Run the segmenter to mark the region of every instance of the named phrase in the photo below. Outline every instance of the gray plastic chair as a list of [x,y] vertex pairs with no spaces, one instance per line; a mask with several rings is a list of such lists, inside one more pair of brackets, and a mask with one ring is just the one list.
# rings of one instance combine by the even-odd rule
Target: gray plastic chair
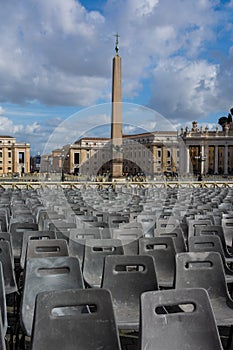
[[141,349],[152,350],[223,350],[209,297],[205,289],[189,288],[191,289],[186,289],[146,292],[141,295],[141,324],[140,329]]
[[196,233],[196,228],[199,226],[211,226],[212,224],[211,220],[189,220],[188,233],[188,237],[190,237],[196,234],[195,231]]
[[69,234],[70,239],[100,239],[101,237],[101,229],[97,227],[93,228],[74,228],[70,229],[70,236]]
[[69,256],[68,245],[66,240],[62,239],[51,239],[47,240],[31,240],[28,242],[26,255],[26,259],[37,258],[55,257],[60,256]]
[[75,257],[79,259],[81,269],[82,271],[84,257],[85,245],[86,240],[84,239],[73,238],[69,240],[69,255]]
[[36,258],[27,260],[26,265],[24,286],[21,307],[20,317],[23,330],[27,336],[31,336],[32,326],[35,304],[35,300],[38,293],[46,291],[72,289],[83,289],[84,287],[83,278],[81,273],[79,261],[73,257],[51,257],[47,258]]
[[0,261],[2,264],[4,279],[5,288],[5,292],[6,294],[10,294],[15,292],[18,290],[15,277],[14,267],[12,259],[12,254],[9,242],[7,241],[0,241]]
[[156,229],[160,230],[161,232],[164,231],[169,232],[174,230],[178,228],[179,228],[180,221],[176,218],[172,216],[170,216],[166,219],[164,219],[160,218],[156,220]]
[[224,252],[225,257],[228,258],[232,258],[233,256],[228,250],[226,243],[224,234],[222,226],[216,225],[212,225],[210,226],[200,226],[196,227],[196,230],[195,235],[199,236],[198,235],[202,236],[207,235],[216,235],[220,238]]
[[215,252],[190,252],[188,253],[180,253],[176,255],[176,289],[189,288],[202,288],[206,289],[209,295],[218,327],[219,326],[233,326],[233,301],[230,296],[227,288],[222,260],[220,254]]
[[227,246],[232,247],[233,235],[233,219],[227,219],[223,218],[222,221],[222,225],[225,239]]
[[124,254],[122,243],[119,239],[87,239],[85,243],[85,255],[83,263],[83,277],[85,281],[89,286],[94,287],[100,287],[102,279],[104,263],[104,258],[108,255],[117,255]]
[[116,317],[116,321],[119,329],[128,330],[138,330],[139,325],[140,303],[140,295],[144,292],[158,289],[158,285],[156,275],[154,261],[153,257],[149,256],[135,256],[114,255],[105,257],[105,262],[102,283],[102,287],[111,291],[114,310]]
[[193,236],[189,238],[188,243],[189,248],[189,252],[218,252],[220,255],[222,259],[225,275],[225,276],[227,283],[233,283],[233,270],[227,265],[229,264],[233,264],[233,258],[229,259],[230,258],[226,259],[224,253],[222,245],[219,236],[213,235],[207,235],[203,236]]
[[21,269],[24,269],[25,262],[27,249],[27,245],[29,241],[34,240],[40,240],[55,239],[57,238],[55,232],[51,231],[26,231],[23,233],[22,252],[21,250],[20,265]]
[[143,236],[143,233],[142,229],[134,228],[117,228],[113,229],[112,230],[112,237],[115,239],[120,239],[122,243],[125,255],[137,255],[139,252],[139,238]]
[[137,222],[140,223],[141,223],[143,231],[145,237],[153,237],[154,235],[154,231],[156,222],[156,218],[155,213],[149,213],[143,212],[137,216]]
[[176,252],[178,253],[187,251],[187,248],[185,242],[183,231],[180,227],[178,227],[172,231],[166,231],[159,229],[156,228],[154,231],[154,236],[157,237],[163,237],[165,236],[173,238],[174,243]]
[[38,225],[34,223],[21,223],[17,222],[10,225],[10,231],[12,238],[13,255],[16,260],[20,258],[22,250],[23,234],[26,231],[37,231],[38,229]]
[[74,350],[79,349],[94,350],[98,349],[113,350],[121,350],[120,342],[112,305],[111,295],[109,291],[101,289],[74,290],[55,291],[40,293],[36,299],[36,303],[34,321],[32,335],[32,350],[55,350],[59,349]]
[[2,263],[0,261],[0,306],[1,318],[2,332],[4,336],[6,335],[8,323],[7,316],[7,310],[6,297],[4,279]]
[[140,255],[145,255],[147,254],[153,256],[155,263],[156,272],[158,284],[160,288],[174,288],[175,268],[175,255],[176,253],[173,238],[164,236],[163,237],[159,237],[149,238],[141,238],[139,241],[139,251]]
[[66,222],[63,220],[55,220],[49,224],[49,230],[54,231],[56,234],[57,238],[61,239],[65,239],[68,241],[69,241],[69,237],[70,229],[76,228],[76,223],[72,222]]

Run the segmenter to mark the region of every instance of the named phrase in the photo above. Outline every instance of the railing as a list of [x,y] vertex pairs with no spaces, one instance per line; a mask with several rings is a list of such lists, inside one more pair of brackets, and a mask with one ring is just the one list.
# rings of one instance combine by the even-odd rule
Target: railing
[[30,189],[70,189],[89,189],[93,188],[97,189],[110,188],[116,189],[125,188],[233,188],[233,181],[157,181],[137,182],[125,181],[117,182],[119,181],[111,182],[93,182],[95,181],[72,182],[64,181],[66,182],[54,181],[0,181],[0,188],[5,189],[16,189],[20,190],[25,189],[29,190]]

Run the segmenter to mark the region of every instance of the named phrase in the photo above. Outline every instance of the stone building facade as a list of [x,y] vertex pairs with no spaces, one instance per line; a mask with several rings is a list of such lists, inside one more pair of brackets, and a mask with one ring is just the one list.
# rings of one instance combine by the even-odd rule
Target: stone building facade
[[10,136],[0,136],[0,175],[4,175],[14,173],[22,174],[30,172],[30,144],[26,143],[17,143],[15,138]]
[[206,174],[233,175],[233,123],[223,125],[221,132],[218,127],[213,131],[209,131],[208,127],[204,128],[202,127],[198,128],[197,122],[193,122],[191,130],[187,127],[181,130],[180,137],[182,139],[184,147],[181,150],[181,156],[183,160],[180,170],[183,173],[192,174],[190,173],[208,175]]

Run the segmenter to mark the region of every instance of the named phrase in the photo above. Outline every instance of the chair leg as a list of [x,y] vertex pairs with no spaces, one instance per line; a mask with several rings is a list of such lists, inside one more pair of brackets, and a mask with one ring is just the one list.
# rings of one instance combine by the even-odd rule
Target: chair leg
[[233,334],[233,326],[231,325],[230,327],[229,334],[226,347],[226,350],[230,350],[231,349]]

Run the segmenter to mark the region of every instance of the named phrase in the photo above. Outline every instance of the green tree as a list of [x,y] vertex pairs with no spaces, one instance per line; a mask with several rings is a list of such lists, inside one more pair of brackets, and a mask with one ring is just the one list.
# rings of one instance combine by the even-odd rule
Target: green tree
[[218,123],[218,124],[222,126],[228,122],[228,118],[225,116],[223,116],[219,118]]
[[232,121],[232,114],[230,113],[228,115],[227,122],[229,125]]

